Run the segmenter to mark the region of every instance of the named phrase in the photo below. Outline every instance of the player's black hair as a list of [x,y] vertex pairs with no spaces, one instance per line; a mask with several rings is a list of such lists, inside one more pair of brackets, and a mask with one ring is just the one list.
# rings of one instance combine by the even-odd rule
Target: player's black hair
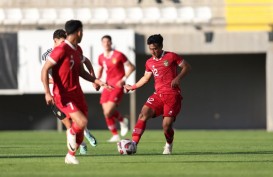
[[105,38],[109,39],[112,43],[112,39],[110,35],[105,35],[100,39],[103,40]]
[[151,35],[147,40],[147,43],[148,45],[153,44],[158,44],[159,46],[163,46],[163,37],[159,34],[153,34],[155,35]]
[[66,22],[65,25],[65,30],[67,34],[68,35],[72,34],[77,31],[81,28],[83,27],[82,22],[79,20],[70,20]]
[[57,38],[58,39],[62,38],[66,38],[66,34],[65,30],[61,29],[59,29],[55,30],[55,32],[53,34],[53,39]]

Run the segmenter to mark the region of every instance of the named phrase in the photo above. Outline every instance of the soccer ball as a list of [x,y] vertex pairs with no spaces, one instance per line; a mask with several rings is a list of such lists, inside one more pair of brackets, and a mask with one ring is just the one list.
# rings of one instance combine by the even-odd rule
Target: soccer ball
[[133,142],[129,139],[123,139],[117,143],[118,152],[122,155],[132,155],[134,150]]

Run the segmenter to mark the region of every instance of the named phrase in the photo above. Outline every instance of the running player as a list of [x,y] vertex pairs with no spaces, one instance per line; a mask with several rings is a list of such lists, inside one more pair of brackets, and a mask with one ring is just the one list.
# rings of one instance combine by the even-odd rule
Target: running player
[[[107,142],[116,142],[120,140],[120,137],[118,133],[117,128],[115,124],[115,120],[119,121],[121,130],[121,136],[125,136],[128,131],[128,119],[122,116],[117,109],[117,107],[121,101],[124,93],[124,85],[126,80],[135,69],[135,67],[127,58],[124,54],[112,48],[112,41],[111,36],[106,35],[101,38],[102,45],[104,49],[103,53],[99,55],[98,60],[99,65],[97,77],[101,78],[104,69],[106,72],[106,83],[114,87],[113,90],[104,89],[101,95],[100,102],[102,105],[103,113],[105,117],[106,123],[108,128],[112,134],[112,137]],[[127,67],[126,73],[125,71],[125,67]]]
[[[79,76],[80,76],[89,81],[97,84],[104,87],[108,87],[108,85],[97,79],[84,70],[83,64],[82,49],[78,45],[81,41],[83,34],[83,26],[80,20],[68,20],[65,25],[65,30],[67,34],[66,40],[58,46],[54,48],[52,52],[42,68],[41,77],[45,91],[45,100],[48,105],[52,104],[56,104],[57,107],[69,117],[72,119],[72,126],[67,131],[67,142],[68,152],[65,158],[65,163],[70,164],[79,164],[79,161],[75,158],[76,151],[83,140],[84,134],[84,130],[86,126],[88,121],[87,116],[88,111],[86,102],[79,81]],[[54,85],[53,90],[54,99],[50,92],[48,75],[51,68],[52,68],[52,77],[54,81]]]
[[[53,34],[54,47],[47,50],[42,56],[42,63],[46,63],[45,62],[50,55],[53,49],[54,48],[61,44],[65,39],[66,37],[66,32],[62,29],[57,29]],[[67,129],[69,129],[71,126],[71,119],[66,117],[66,115],[59,110],[56,106],[57,105],[51,105],[52,110],[55,116],[59,119],[60,119]],[[95,137],[91,134],[87,128],[85,128],[84,133],[85,138],[86,138],[93,147],[97,146],[97,141]],[[84,63],[87,68],[92,75],[93,76],[95,76],[94,72],[93,67],[89,59],[85,58]],[[83,155],[87,154],[87,147],[86,143],[83,142],[80,146],[80,154],[84,154]],[[49,80],[50,78],[49,83],[52,84],[54,83],[52,79],[51,72],[50,70]],[[95,89],[98,89],[98,85],[94,83]]]
[[[146,68],[144,76],[135,84],[133,86],[127,85],[123,86],[128,90],[134,90],[141,87],[148,82],[153,74],[155,85],[155,90],[154,94],[149,97],[143,107],[139,115],[139,117],[132,134],[132,140],[134,144],[135,150],[146,127],[146,123],[149,119],[163,115],[163,120],[162,124],[164,133],[166,140],[166,145],[165,143],[163,154],[171,154],[172,152],[173,143],[174,135],[173,124],[181,108],[181,103],[182,99],[181,92],[179,85],[181,80],[188,74],[192,67],[182,58],[175,53],[163,50],[163,38],[160,34],[156,34],[149,37],[147,41],[147,44],[152,55],[152,57],[146,61]],[[181,67],[181,71],[177,74],[177,67]]]

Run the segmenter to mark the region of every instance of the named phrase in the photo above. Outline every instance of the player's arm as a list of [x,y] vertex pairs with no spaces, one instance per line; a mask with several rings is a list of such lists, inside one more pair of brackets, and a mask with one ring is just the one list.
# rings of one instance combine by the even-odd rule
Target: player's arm
[[[88,58],[85,57],[84,63],[88,70],[91,76],[96,77],[93,66],[91,62]],[[97,84],[93,83],[93,87],[98,91],[100,88],[101,87]]]
[[95,77],[95,75],[93,67],[90,60],[89,59],[85,57],[84,63],[90,74]]
[[133,65],[128,59],[127,62],[124,63],[124,65],[127,69],[124,77],[123,78],[124,83],[128,77],[135,71],[135,65]]
[[43,84],[45,92],[45,98],[46,102],[49,106],[49,104],[54,104],[54,101],[52,96],[50,92],[49,85],[49,71],[54,65],[53,63],[48,60],[47,60],[44,65],[41,72],[41,80]]
[[171,83],[171,86],[172,88],[180,86],[179,85],[181,80],[191,71],[191,67],[189,63],[184,60],[183,60],[181,64],[179,66],[181,69],[180,73],[175,77]]
[[133,85],[132,86],[127,84],[127,85],[124,86],[125,89],[131,91],[129,90],[134,90],[141,87],[147,83],[150,79],[151,78],[153,73],[152,72],[148,72],[146,71],[144,75],[138,82]]
[[83,65],[81,65],[80,74],[81,77],[86,80],[94,83],[100,85],[98,86],[104,87],[108,89],[112,89],[112,87],[107,85],[106,83],[105,83],[93,76],[84,69]]
[[97,77],[99,80],[102,76],[103,71],[103,67],[101,66],[99,66],[98,69],[97,73]]

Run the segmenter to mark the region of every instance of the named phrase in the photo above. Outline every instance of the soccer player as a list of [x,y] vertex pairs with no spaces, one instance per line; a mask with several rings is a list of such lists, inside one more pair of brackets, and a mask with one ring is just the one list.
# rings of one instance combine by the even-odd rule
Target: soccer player
[[[163,116],[163,120],[162,124],[164,133],[166,140],[166,145],[165,143],[163,154],[171,154],[172,150],[174,135],[173,124],[181,108],[181,103],[182,99],[181,92],[179,85],[181,80],[188,74],[192,67],[182,58],[175,53],[163,50],[163,38],[160,34],[156,34],[148,37],[147,43],[149,50],[152,55],[153,56],[146,61],[146,68],[144,76],[136,83],[132,86],[128,85],[123,86],[128,90],[134,90],[141,87],[148,82],[153,74],[155,85],[155,92],[148,98],[141,111],[137,122],[134,128],[132,135],[132,139],[134,146],[134,150],[136,153],[136,147],[139,142],[141,137],[145,130],[147,121],[152,118],[157,117],[161,115]],[[181,71],[178,74],[177,67],[181,67]]]
[[[99,65],[97,77],[101,78],[104,69],[106,72],[106,83],[114,87],[113,90],[104,89],[101,95],[100,102],[102,105],[103,113],[105,117],[106,123],[108,128],[112,134],[112,137],[107,142],[116,142],[120,140],[120,137],[118,133],[117,128],[115,124],[115,120],[118,120],[120,124],[121,132],[120,131],[121,136],[125,136],[128,131],[128,119],[122,116],[117,109],[117,107],[121,101],[124,93],[124,89],[123,87],[127,78],[128,78],[135,69],[135,67],[127,58],[124,54],[119,51],[112,49],[112,40],[110,35],[104,35],[101,39],[102,45],[104,49],[103,53],[99,55],[98,60]],[[125,71],[125,67],[127,67],[126,73]]]
[[[84,70],[83,63],[82,50],[78,43],[80,43],[83,35],[83,26],[81,21],[77,20],[70,20],[65,23],[65,30],[67,34],[66,40],[58,46],[54,48],[52,52],[42,68],[41,77],[45,91],[45,100],[48,105],[54,104],[63,112],[72,119],[72,126],[67,131],[67,142],[68,152],[65,158],[65,163],[70,164],[79,164],[79,161],[75,158],[76,151],[83,140],[84,134],[84,130],[88,122],[87,115],[88,110],[84,95],[79,82],[79,76],[80,76],[89,81],[97,84],[103,87],[111,88],[109,86],[93,76]],[[51,95],[49,87],[49,81],[48,76],[50,68],[52,68],[52,77],[54,82],[53,91],[53,96]]]
[[[66,38],[66,32],[62,29],[57,29],[53,34],[54,47],[47,50],[42,56],[42,63],[44,64],[47,59],[50,55],[53,49],[54,48],[61,44]],[[71,119],[67,117],[66,116],[66,115],[57,108],[56,105],[51,105],[51,108],[55,116],[62,121],[66,128],[67,129],[71,128]],[[91,145],[95,147],[97,144],[96,138],[91,134],[87,128],[85,128],[84,133],[85,138],[88,140]],[[94,72],[93,67],[90,61],[86,58],[85,57],[84,63],[89,71],[93,76],[95,75]],[[86,143],[83,142],[80,146],[80,154],[84,154],[83,155],[87,154],[87,148]],[[54,84],[54,82],[52,79],[51,72],[50,70],[49,78],[49,82],[50,84]],[[97,83],[96,85],[95,83],[95,87],[98,87]]]

